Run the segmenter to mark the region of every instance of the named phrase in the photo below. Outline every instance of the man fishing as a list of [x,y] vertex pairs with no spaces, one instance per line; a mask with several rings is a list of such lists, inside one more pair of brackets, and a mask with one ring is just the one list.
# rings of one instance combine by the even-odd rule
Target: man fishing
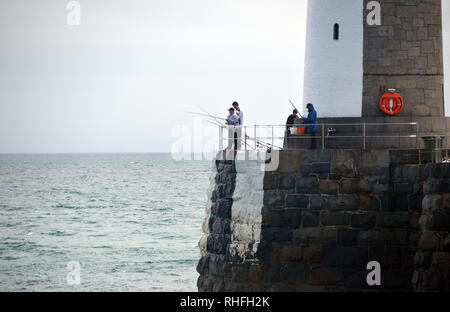
[[242,126],[243,124],[244,116],[244,112],[240,109],[239,104],[239,103],[235,101],[235,102],[232,103],[232,105],[235,110],[237,117],[239,117],[239,125]]
[[240,108],[239,103],[236,101],[232,103],[232,105],[238,118],[239,118],[239,124],[237,128],[236,126],[235,132],[237,139],[237,144],[239,150],[241,148],[242,134],[242,129],[244,118],[244,113]]
[[228,115],[225,123],[228,125],[228,145],[227,149],[232,149],[234,144],[234,150],[238,150],[240,148],[239,144],[238,135],[236,127],[239,127],[240,123],[240,119],[235,113],[235,108],[231,107],[229,110],[229,115]]
[[308,111],[308,116],[307,118],[303,118],[304,124],[308,124],[305,131],[311,135],[311,142],[310,149],[316,149],[316,133],[318,128],[317,121],[317,113],[313,105],[314,104],[308,103],[306,107]]
[[296,119],[299,119],[298,114],[298,110],[296,109],[294,109],[292,114],[290,115],[289,116],[287,120],[286,125],[287,136],[289,136],[291,135],[290,128],[291,127],[294,125]]

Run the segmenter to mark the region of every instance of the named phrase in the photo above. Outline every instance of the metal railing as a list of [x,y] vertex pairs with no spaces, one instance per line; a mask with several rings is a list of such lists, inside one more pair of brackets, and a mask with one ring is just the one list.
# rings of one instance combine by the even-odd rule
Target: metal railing
[[[313,139],[320,140],[320,144],[319,148],[325,149],[328,142],[339,139],[348,140],[345,142],[362,140],[357,146],[351,148],[360,148],[364,150],[368,148],[368,142],[374,139],[384,140],[393,139],[399,139],[397,146],[391,146],[400,148],[402,145],[415,146],[418,150],[420,147],[419,122],[411,122],[409,123],[363,123],[317,124],[318,130],[314,136],[310,134],[291,135],[287,136],[286,131],[288,128],[286,124],[280,125],[269,125],[219,126],[219,149],[223,151],[224,145],[224,141],[228,143],[227,148],[232,148],[236,142],[232,136],[236,133],[239,149],[244,150],[281,149],[290,148],[287,139],[291,142],[309,140]],[[416,141],[402,144],[400,140],[405,141],[407,139]],[[299,124],[292,127],[301,128],[307,126]],[[409,128],[400,130],[398,129],[404,126]],[[332,133],[334,128],[338,129],[335,134]],[[293,144],[298,149],[301,144]],[[224,132],[229,133],[225,139]],[[398,135],[392,133],[399,133]]]
[[425,140],[432,141],[428,143],[433,146],[430,147],[432,148],[427,150],[426,148],[420,151],[420,155],[421,159],[423,159],[427,162],[437,163],[444,162],[450,162],[449,155],[450,148],[449,147],[449,139],[450,135],[445,134],[443,135],[439,135],[431,136]]

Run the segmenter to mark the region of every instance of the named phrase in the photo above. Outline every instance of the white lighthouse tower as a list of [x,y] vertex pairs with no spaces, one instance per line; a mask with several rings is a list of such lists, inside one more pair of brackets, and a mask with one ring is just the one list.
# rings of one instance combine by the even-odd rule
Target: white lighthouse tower
[[361,117],[362,111],[363,77],[363,39],[364,35],[363,22],[363,0],[347,0],[343,1],[329,0],[309,0],[308,5],[304,89],[304,103],[313,103],[320,113],[320,117]]

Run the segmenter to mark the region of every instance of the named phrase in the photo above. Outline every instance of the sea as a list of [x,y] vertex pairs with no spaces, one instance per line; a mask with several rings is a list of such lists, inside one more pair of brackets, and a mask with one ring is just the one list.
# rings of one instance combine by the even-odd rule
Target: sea
[[139,292],[182,291],[197,291],[196,283],[198,276],[196,266],[200,256],[198,242],[202,234],[212,162],[190,160],[176,161],[168,154],[97,154],[11,155],[0,155],[0,291],[42,291],[46,292],[75,291],[79,292],[102,291],[135,291]]

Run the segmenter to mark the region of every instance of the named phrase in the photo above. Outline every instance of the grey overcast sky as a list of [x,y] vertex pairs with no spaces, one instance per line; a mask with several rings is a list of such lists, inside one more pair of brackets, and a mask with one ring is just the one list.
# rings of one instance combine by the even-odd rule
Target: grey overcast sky
[[300,105],[302,101],[303,70],[307,0],[81,0],[81,26],[69,27],[66,22],[68,0],[1,0],[0,7],[0,153],[141,152],[167,152],[171,150],[173,126],[182,124],[192,126],[192,116],[183,112],[197,110],[196,105],[200,105],[217,115],[226,115],[225,109],[235,100],[239,101],[246,113],[246,124],[283,123],[290,108],[287,98],[291,98]]

